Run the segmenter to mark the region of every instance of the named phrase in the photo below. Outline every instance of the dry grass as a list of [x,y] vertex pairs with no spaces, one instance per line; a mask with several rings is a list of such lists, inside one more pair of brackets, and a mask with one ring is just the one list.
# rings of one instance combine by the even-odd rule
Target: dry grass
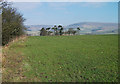
[[1,56],[0,57],[2,58],[1,62],[2,60],[2,74],[3,72],[2,77],[2,81],[5,82],[9,81],[10,83],[10,81],[13,82],[14,80],[19,81],[23,78],[25,77],[22,75],[23,69],[20,67],[24,65],[22,64],[23,58],[23,56],[21,52],[16,52],[15,50],[11,50],[10,47],[10,46],[16,42],[21,41],[25,42],[23,41],[28,37],[26,36],[22,36],[18,38],[16,38],[12,41],[10,42],[1,49],[3,50],[1,54],[0,53]]
[[6,49],[7,48],[12,44],[20,40],[24,41],[24,40],[28,37],[24,35],[20,37],[17,37],[10,42],[1,48]]

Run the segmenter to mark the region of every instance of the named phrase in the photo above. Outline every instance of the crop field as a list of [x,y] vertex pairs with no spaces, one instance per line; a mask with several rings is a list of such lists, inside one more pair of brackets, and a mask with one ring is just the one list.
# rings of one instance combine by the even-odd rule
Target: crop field
[[118,35],[80,35],[78,36],[31,36],[13,43],[11,43],[9,47],[5,49],[3,49],[3,81],[22,82],[28,82],[26,81],[33,82],[117,82],[118,80]]

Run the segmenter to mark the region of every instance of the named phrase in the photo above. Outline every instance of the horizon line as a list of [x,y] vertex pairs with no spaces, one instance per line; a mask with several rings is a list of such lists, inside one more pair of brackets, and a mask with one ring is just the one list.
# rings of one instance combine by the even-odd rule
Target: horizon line
[[[92,22],[88,21],[85,21],[81,22],[73,23],[71,24],[83,23],[109,23],[114,24],[118,24],[118,22],[96,22],[92,21],[94,22],[90,21]],[[50,26],[55,25],[61,25],[65,26],[72,25],[70,24],[66,25],[60,24],[23,24],[26,25],[52,25]]]

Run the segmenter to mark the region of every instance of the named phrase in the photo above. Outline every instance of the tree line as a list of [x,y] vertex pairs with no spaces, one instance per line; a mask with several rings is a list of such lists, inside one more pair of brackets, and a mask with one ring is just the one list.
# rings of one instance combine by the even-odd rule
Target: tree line
[[14,38],[19,37],[24,34],[24,30],[26,29],[23,23],[25,20],[23,17],[24,16],[20,13],[18,11],[16,8],[12,7],[12,4],[2,0],[1,2],[0,0],[0,7],[1,5],[0,10],[2,13],[1,12],[2,20],[2,31],[0,33],[2,33],[2,45],[4,45],[8,44],[8,42],[12,41]]
[[[63,31],[64,29],[62,25],[57,25],[59,26],[53,25],[55,26],[50,28],[49,26],[49,28],[45,28],[43,27],[40,31],[40,36],[48,36],[53,34],[54,35],[60,35],[60,36],[64,34],[64,35],[68,34],[66,35],[71,35],[72,34],[73,35],[78,34],[79,36],[80,27],[77,27],[77,30],[72,29],[74,28],[69,28],[68,31]],[[52,30],[53,30],[53,31],[52,32]]]

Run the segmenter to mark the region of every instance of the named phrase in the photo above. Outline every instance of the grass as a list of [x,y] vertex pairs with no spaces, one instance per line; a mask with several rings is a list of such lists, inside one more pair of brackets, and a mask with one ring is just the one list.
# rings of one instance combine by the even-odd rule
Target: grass
[[[3,50],[3,52],[7,54],[6,60],[10,62],[6,65],[5,66],[6,62],[3,64],[9,72],[4,72],[3,75],[3,81],[18,81],[45,82],[117,82],[118,80],[118,36],[116,35],[82,35],[78,36],[48,36],[38,37],[40,36],[28,37],[25,41],[19,40],[20,41],[14,43],[9,46],[9,50]],[[8,64],[14,65],[15,69],[9,66],[7,67]],[[20,61],[18,60],[22,59],[19,63],[16,61]],[[17,75],[14,73],[18,73]],[[15,56],[12,58],[10,57]],[[17,63],[18,65],[15,64]]]

